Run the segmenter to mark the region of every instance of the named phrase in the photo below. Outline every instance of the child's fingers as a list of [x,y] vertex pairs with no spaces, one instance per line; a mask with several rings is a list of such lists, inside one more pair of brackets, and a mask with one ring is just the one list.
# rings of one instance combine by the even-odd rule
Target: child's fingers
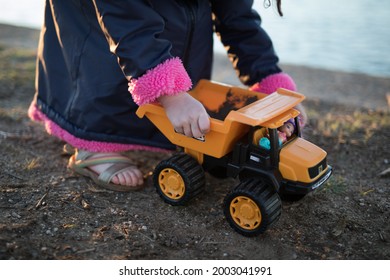
[[183,125],[183,134],[188,137],[193,137],[193,134],[191,126],[189,123],[187,123]]
[[202,134],[202,136],[210,131],[210,121],[209,117],[206,112],[205,114],[200,114],[198,121],[199,128]]
[[202,137],[203,135],[203,134],[200,129],[197,123],[192,123],[191,126],[191,130],[192,134],[191,137],[198,138]]

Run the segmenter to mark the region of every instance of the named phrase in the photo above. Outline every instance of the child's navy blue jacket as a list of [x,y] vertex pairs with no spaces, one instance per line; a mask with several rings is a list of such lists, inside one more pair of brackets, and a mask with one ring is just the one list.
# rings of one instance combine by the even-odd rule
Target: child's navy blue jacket
[[149,70],[174,57],[180,58],[194,86],[200,78],[210,79],[213,56],[213,33],[217,32],[226,48],[229,56],[242,82],[247,85],[252,85],[268,75],[281,72],[277,65],[278,59],[274,52],[271,40],[260,26],[260,17],[252,8],[253,1],[247,0],[116,0],[52,0],[46,1],[45,20],[41,34],[37,64],[37,93],[33,103],[40,114],[53,123],[53,134],[65,140],[74,139],[94,143],[112,143],[128,145],[138,145],[169,149],[174,148],[165,138],[146,118],[140,120],[135,114],[137,107],[128,91],[128,80],[140,78]]

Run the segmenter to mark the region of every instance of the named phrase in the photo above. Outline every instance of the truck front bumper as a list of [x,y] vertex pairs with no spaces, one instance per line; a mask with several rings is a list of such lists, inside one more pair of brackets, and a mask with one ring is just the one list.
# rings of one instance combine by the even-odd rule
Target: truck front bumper
[[328,165],[327,171],[320,177],[316,180],[314,182],[308,183],[303,183],[291,181],[283,181],[279,190],[279,193],[284,194],[306,194],[315,190],[319,188],[324,185],[325,182],[329,179],[333,172],[332,167]]

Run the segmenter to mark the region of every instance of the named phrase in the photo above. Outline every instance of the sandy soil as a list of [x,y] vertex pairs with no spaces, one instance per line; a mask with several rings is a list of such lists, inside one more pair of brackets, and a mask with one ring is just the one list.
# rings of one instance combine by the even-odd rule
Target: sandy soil
[[[283,202],[281,219],[262,235],[254,238],[246,238],[234,232],[225,220],[222,209],[222,202],[227,192],[238,183],[233,179],[216,179],[207,175],[206,190],[186,206],[174,207],[163,202],[150,183],[144,190],[133,193],[116,193],[100,189],[87,179],[73,174],[65,168],[69,157],[62,153],[63,142],[47,136],[44,128],[28,119],[26,111],[34,92],[34,67],[37,31],[0,25],[0,206],[2,214],[0,218],[0,259],[352,259],[390,259],[390,199],[390,153],[389,149],[390,127],[389,106],[385,98],[390,89],[390,79],[285,65],[284,69],[294,77],[301,92],[308,96],[305,102],[310,122],[304,137],[328,151],[328,162],[334,167],[334,174],[325,187],[295,202]],[[142,152],[128,154],[148,174],[159,162],[170,155]],[[234,74],[226,60],[217,57],[214,80],[237,84]]]

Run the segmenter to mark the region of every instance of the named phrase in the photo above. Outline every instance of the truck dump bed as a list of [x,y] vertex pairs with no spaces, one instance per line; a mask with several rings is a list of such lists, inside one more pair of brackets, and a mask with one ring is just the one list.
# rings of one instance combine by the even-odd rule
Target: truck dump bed
[[173,127],[168,119],[162,106],[156,103],[141,106],[137,111],[137,115],[141,118],[145,116],[174,144],[187,149],[218,158],[222,157],[231,151],[235,143],[247,133],[251,127],[259,125],[272,128],[276,128],[282,125],[285,121],[298,115],[300,113],[292,108],[302,101],[305,97],[301,94],[283,89],[278,89],[276,92],[269,95],[258,93],[238,87],[234,87],[205,80],[201,80],[195,88],[189,93],[204,105],[210,116],[211,128],[210,132],[202,139],[198,139],[190,138],[175,132]]

